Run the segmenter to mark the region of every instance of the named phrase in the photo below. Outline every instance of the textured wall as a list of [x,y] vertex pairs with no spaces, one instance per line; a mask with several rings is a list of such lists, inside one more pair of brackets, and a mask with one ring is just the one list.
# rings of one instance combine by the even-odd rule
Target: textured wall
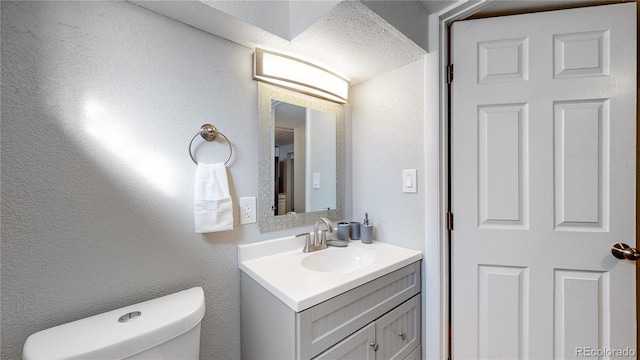
[[[59,324],[194,286],[204,287],[208,309],[203,323],[201,353],[203,359],[238,359],[240,355],[239,276],[235,245],[277,234],[259,234],[255,224],[239,226],[237,203],[235,231],[203,235],[193,233],[193,184],[195,167],[187,153],[188,142],[204,122],[211,122],[233,141],[234,155],[229,166],[232,198],[257,195],[257,86],[251,79],[251,50],[213,36],[126,2],[1,2],[2,54],[2,104],[2,167],[1,172],[2,230],[1,269],[2,359],[20,359],[23,343],[29,334]],[[227,145],[196,140],[194,150],[199,160],[219,161],[226,158]]]
[[[203,359],[240,359],[239,275],[236,244],[296,234],[301,228],[260,234],[256,224],[239,225],[237,203],[235,231],[202,235],[193,232],[193,185],[195,166],[187,155],[187,143],[203,123],[212,122],[233,141],[234,154],[229,167],[232,198],[257,195],[258,112],[256,83],[251,80],[251,50],[124,2],[0,2],[1,13],[1,199],[1,289],[2,359],[19,359],[26,336],[43,329],[194,286],[204,287],[208,309],[203,322],[201,353]],[[351,105],[346,105],[345,213],[360,221],[364,211],[369,211],[380,240],[422,250],[424,242],[424,196],[421,188],[417,194],[407,195],[400,192],[401,169],[418,168],[419,182],[424,173],[424,64],[422,60],[356,86]],[[199,160],[210,162],[226,159],[226,144],[195,140],[194,152]]]
[[[376,240],[424,251],[425,237],[425,190],[422,186],[425,182],[425,117],[426,65],[425,58],[362,83],[352,88],[352,119],[353,219],[361,221],[364,217],[364,212],[368,212],[370,221],[374,228]],[[418,193],[402,193],[402,169],[417,169]]]

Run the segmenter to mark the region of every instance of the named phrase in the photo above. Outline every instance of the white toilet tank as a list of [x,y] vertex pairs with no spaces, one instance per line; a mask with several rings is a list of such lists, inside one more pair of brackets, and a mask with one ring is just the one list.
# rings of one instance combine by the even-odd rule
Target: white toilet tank
[[201,321],[205,312],[204,294],[202,288],[196,287],[187,290],[58,326],[32,334],[25,343],[23,350],[23,360],[83,359],[105,360],[120,359],[153,360],[166,359],[197,360],[199,357]]

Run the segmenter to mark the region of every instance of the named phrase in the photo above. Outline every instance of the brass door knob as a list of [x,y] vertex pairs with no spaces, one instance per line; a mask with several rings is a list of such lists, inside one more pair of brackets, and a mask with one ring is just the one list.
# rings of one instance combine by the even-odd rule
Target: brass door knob
[[635,248],[633,248],[623,243],[616,243],[611,247],[611,252],[613,256],[619,259],[625,259],[635,261],[640,259],[640,252]]

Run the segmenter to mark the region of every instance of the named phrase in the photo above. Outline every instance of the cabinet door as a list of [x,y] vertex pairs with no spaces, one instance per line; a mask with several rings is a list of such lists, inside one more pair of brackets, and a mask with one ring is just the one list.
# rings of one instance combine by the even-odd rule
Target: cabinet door
[[313,360],[349,360],[375,360],[376,354],[371,344],[375,344],[375,335],[376,337],[375,323],[370,324],[329,349],[315,358]]
[[415,350],[408,355],[404,360],[421,360],[421,346],[418,346]]
[[420,337],[421,335],[419,313],[420,315],[420,295],[416,295],[411,299],[396,308],[378,320],[376,322],[376,337],[379,348],[377,352],[377,360],[401,360],[408,356],[420,343]]

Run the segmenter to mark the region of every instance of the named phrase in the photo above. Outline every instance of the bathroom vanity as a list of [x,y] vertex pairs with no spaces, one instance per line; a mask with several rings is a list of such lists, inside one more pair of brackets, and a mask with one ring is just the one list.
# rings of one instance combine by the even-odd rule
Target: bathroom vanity
[[[420,268],[421,252],[381,243],[365,245],[353,240],[345,249],[331,248],[313,253],[302,253],[302,243],[297,239],[289,238],[239,246],[239,264],[241,271],[242,359],[419,359],[421,354],[420,311]],[[361,261],[370,255],[374,258],[351,267],[341,264]],[[315,256],[314,270],[308,270],[310,256]],[[317,264],[324,260],[328,263],[327,269]]]

